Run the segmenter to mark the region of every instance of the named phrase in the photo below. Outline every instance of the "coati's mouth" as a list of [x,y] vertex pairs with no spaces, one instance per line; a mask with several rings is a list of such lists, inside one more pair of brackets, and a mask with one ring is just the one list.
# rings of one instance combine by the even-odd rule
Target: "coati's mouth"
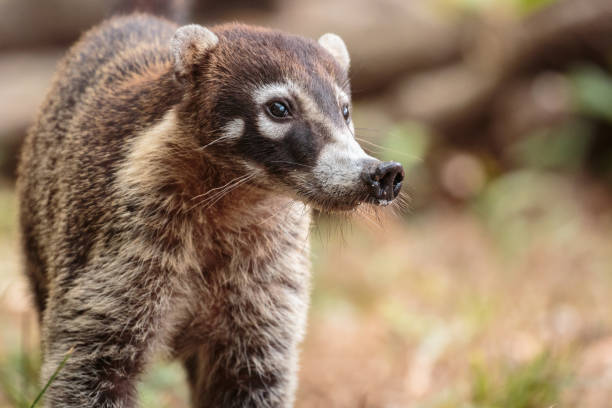
[[315,208],[320,211],[331,213],[344,213],[353,211],[363,203],[363,201],[356,200],[351,202],[333,201],[327,201],[323,203],[311,202],[310,204]]

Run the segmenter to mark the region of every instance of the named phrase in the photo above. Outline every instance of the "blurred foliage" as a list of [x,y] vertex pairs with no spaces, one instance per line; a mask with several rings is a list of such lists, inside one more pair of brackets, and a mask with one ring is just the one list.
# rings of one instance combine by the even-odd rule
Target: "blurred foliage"
[[541,9],[546,6],[547,6],[559,0],[510,0],[520,12],[525,14],[532,13]]
[[158,361],[154,365],[147,373],[138,387],[140,405],[144,407],[172,408],[177,407],[184,407],[188,406],[188,391],[186,383],[184,371],[180,363],[176,362],[169,363]]
[[574,98],[578,111],[598,119],[602,119],[612,123],[612,75],[611,73],[593,65],[583,65],[573,70],[570,76],[573,86]]
[[512,147],[512,154],[519,165],[526,167],[544,168],[576,172],[583,166],[593,139],[593,131],[591,123],[585,120],[575,119],[559,125],[544,129],[540,129],[531,133]]
[[15,351],[10,353],[5,354],[0,362],[0,390],[6,397],[14,408],[28,408],[32,402],[36,397],[40,390],[38,378],[40,367],[40,355],[34,351],[29,352]]
[[572,239],[576,232],[577,208],[571,198],[572,194],[570,185],[561,177],[551,172],[531,170],[520,170],[505,175],[492,182],[475,204],[475,211],[482,216],[492,234],[499,242],[501,247],[511,258],[518,253],[529,249],[533,243],[539,240],[549,240],[556,242]]
[[406,122],[398,124],[391,128],[383,142],[384,149],[379,154],[380,158],[387,161],[395,160],[396,161],[401,161],[405,169],[409,171],[412,168],[421,164],[431,144],[431,138],[429,133],[425,126],[416,122]]
[[382,138],[382,150],[375,152],[378,157],[384,160],[393,160],[401,162],[405,171],[405,180],[403,184],[403,196],[409,203],[409,211],[405,211],[406,215],[416,209],[423,207],[430,198],[432,190],[436,184],[430,171],[427,167],[426,158],[433,145],[433,138],[430,130],[423,124],[407,121],[392,126],[386,136]]
[[[509,153],[519,167],[567,171],[575,174],[588,167],[597,165],[599,175],[609,179],[612,175],[612,155],[604,150],[592,151],[600,148],[595,145],[597,137],[609,138],[611,135],[602,135],[596,126],[598,121],[612,124],[612,73],[594,65],[580,65],[570,70],[566,76],[570,84],[574,115],[565,120],[547,127],[537,129],[525,135],[516,143],[509,148]],[[594,162],[593,153],[605,156],[597,159],[598,163]]]
[[[0,391],[5,397],[13,408],[29,408],[34,406],[33,402],[44,392],[46,387],[52,382],[53,377],[49,379],[42,390],[39,384],[39,377],[41,360],[39,354],[33,350],[25,352],[19,350],[2,356],[0,363]],[[170,363],[158,361],[147,373],[138,387],[139,398],[142,407],[170,408],[181,406],[188,406],[188,391],[183,370],[179,362]],[[56,373],[60,373],[63,363],[57,368]]]
[[442,4],[446,7],[450,9],[464,10],[472,12],[480,12],[493,9],[502,9],[512,11],[520,15],[530,14],[539,10],[542,8],[551,4],[559,0],[477,0],[442,0]]
[[561,388],[567,378],[557,358],[546,352],[541,354],[530,361],[514,366],[497,368],[497,372],[482,362],[475,362],[472,367],[472,383],[471,396],[475,408],[539,408],[555,406],[559,402]]

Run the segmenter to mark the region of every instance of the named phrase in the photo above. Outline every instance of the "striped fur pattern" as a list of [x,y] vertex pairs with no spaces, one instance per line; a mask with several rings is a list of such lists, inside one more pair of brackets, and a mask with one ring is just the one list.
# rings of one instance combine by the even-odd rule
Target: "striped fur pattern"
[[[46,394],[46,407],[135,407],[135,384],[154,353],[161,352],[184,361],[195,407],[291,407],[296,383],[298,345],[303,337],[309,290],[309,204],[328,210],[353,209],[364,197],[356,182],[360,170],[371,160],[352,139],[353,126],[342,116],[341,107],[351,103],[347,76],[348,53],[333,35],[320,43],[268,30],[239,25],[222,25],[209,30],[199,26],[178,27],[166,21],[142,14],[112,19],[86,33],[61,63],[50,91],[24,144],[19,170],[20,219],[27,272],[40,318],[44,359],[42,379],[46,381],[71,346],[76,350]],[[295,111],[292,123],[276,121],[262,111],[271,99],[284,99]]]

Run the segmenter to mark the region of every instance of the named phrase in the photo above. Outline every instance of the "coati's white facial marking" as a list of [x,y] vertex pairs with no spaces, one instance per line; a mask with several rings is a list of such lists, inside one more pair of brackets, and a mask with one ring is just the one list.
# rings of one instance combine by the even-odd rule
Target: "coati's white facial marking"
[[363,162],[367,159],[373,159],[363,152],[351,149],[348,153],[337,144],[332,144],[324,148],[319,157],[317,164],[313,170],[313,173],[320,182],[324,190],[332,192],[339,187],[350,187],[360,182],[360,177],[363,170]]
[[339,104],[341,105],[347,103],[349,103],[349,99],[347,94],[336,84],[334,84],[334,86]]
[[344,131],[334,132],[334,141],[324,147],[320,154],[315,167],[313,173],[323,187],[323,189],[331,192],[339,187],[349,187],[360,182],[360,177],[363,170],[364,163],[368,160],[375,160],[374,158],[366,154],[361,147],[355,140],[352,133],[346,126]]
[[291,124],[287,122],[283,123],[276,122],[269,118],[264,112],[260,112],[257,117],[256,123],[259,131],[261,135],[274,140],[278,140],[283,138],[287,131],[289,131]]
[[291,99],[297,88],[291,81],[286,83],[273,83],[262,86],[256,89],[254,93],[254,101],[258,104],[264,104],[270,100],[279,99]]
[[275,140],[281,139],[286,133],[290,129],[291,125],[288,121],[284,122],[274,121],[264,110],[265,104],[276,100],[290,100],[295,90],[293,84],[289,83],[275,83],[266,85],[255,90],[253,99],[258,106],[262,107],[257,116],[256,123],[260,134],[265,137]]
[[222,139],[239,139],[243,135],[245,128],[245,123],[243,119],[237,118],[228,122],[223,128],[223,134]]

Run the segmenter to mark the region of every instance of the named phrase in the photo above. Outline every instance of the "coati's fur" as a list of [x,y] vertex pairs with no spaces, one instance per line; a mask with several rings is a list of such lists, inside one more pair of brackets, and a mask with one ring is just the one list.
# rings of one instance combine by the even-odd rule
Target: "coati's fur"
[[[184,361],[195,407],[291,407],[296,384],[297,348],[303,334],[309,294],[309,204],[323,209],[346,210],[368,200],[382,173],[373,170],[379,162],[364,154],[352,137],[353,128],[348,115],[348,55],[341,39],[333,35],[323,36],[319,43],[269,30],[239,25],[222,25],[209,30],[199,26],[178,27],[167,21],[144,15],[114,18],[85,34],[62,61],[46,100],[24,144],[19,170],[20,219],[27,272],[41,320],[44,361],[41,378],[46,381],[72,346],[75,350],[46,394],[46,407],[134,407],[135,385],[153,352],[161,350]],[[376,190],[379,202],[391,200],[399,190],[401,168],[392,174],[394,192]],[[271,116],[275,99],[291,108],[291,121]]]

